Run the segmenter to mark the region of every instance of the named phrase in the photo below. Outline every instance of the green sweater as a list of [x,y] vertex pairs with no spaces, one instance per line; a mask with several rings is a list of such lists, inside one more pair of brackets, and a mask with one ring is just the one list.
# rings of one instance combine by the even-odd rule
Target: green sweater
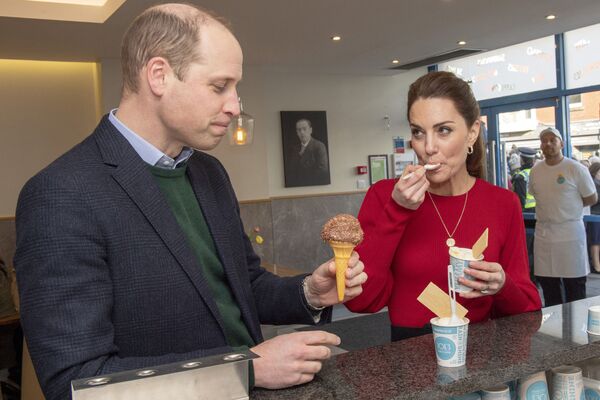
[[151,171],[160,188],[165,195],[172,211],[184,233],[202,269],[224,323],[225,334],[228,345],[234,348],[251,347],[255,344],[251,337],[245,324],[242,319],[241,314],[226,277],[215,247],[210,231],[186,173],[186,167],[167,169],[150,166]]

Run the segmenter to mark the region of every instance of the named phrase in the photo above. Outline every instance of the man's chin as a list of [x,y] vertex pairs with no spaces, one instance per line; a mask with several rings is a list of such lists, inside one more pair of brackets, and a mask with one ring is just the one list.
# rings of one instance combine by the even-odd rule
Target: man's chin
[[215,149],[221,142],[225,135],[221,136],[211,135],[210,138],[203,138],[203,140],[200,140],[193,143],[189,143],[188,146],[196,150],[205,151],[209,151]]

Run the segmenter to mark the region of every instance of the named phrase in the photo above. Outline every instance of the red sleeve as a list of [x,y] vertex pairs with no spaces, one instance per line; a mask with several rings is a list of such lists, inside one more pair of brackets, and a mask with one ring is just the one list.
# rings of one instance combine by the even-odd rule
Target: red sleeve
[[392,199],[391,194],[396,180],[385,180],[377,183],[369,189],[359,211],[358,218],[364,233],[363,241],[356,250],[365,266],[365,271],[368,276],[361,295],[352,300],[345,303],[348,309],[354,312],[376,312],[386,306],[392,291],[394,282],[392,271],[392,265],[397,246],[403,235],[406,224],[414,212],[399,205]]
[[500,254],[499,262],[505,271],[506,278],[504,287],[494,296],[493,317],[499,317],[537,310],[541,309],[541,299],[537,289],[530,278],[526,245],[524,223],[518,198],[513,193],[511,208],[508,216],[510,220],[505,242]]

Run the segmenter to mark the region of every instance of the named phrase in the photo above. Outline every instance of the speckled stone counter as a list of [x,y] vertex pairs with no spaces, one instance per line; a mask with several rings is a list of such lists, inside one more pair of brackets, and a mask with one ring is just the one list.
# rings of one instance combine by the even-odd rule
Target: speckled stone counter
[[465,368],[445,369],[437,368],[432,336],[427,335],[389,344],[389,324],[385,313],[358,317],[332,323],[326,329],[339,335],[348,352],[333,357],[325,363],[322,370],[311,383],[299,387],[274,391],[257,389],[252,392],[251,399],[430,399],[445,399],[450,396],[468,393],[554,367],[600,356],[600,341],[593,343],[596,337],[586,334],[587,310],[590,305],[600,305],[600,296],[568,304],[546,308],[539,312],[523,314],[470,325],[469,330],[467,361]]

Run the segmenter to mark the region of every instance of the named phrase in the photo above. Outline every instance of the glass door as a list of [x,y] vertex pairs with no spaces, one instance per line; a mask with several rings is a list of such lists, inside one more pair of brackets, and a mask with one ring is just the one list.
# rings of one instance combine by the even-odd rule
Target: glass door
[[511,167],[515,168],[519,159],[518,147],[529,147],[539,152],[539,132],[548,127],[556,127],[557,99],[547,99],[541,101],[513,104],[483,109],[482,114],[488,123],[487,128],[487,153],[493,156],[488,158],[488,165],[493,157],[493,172],[487,176],[493,176],[494,182],[501,187],[510,188],[510,175]]

